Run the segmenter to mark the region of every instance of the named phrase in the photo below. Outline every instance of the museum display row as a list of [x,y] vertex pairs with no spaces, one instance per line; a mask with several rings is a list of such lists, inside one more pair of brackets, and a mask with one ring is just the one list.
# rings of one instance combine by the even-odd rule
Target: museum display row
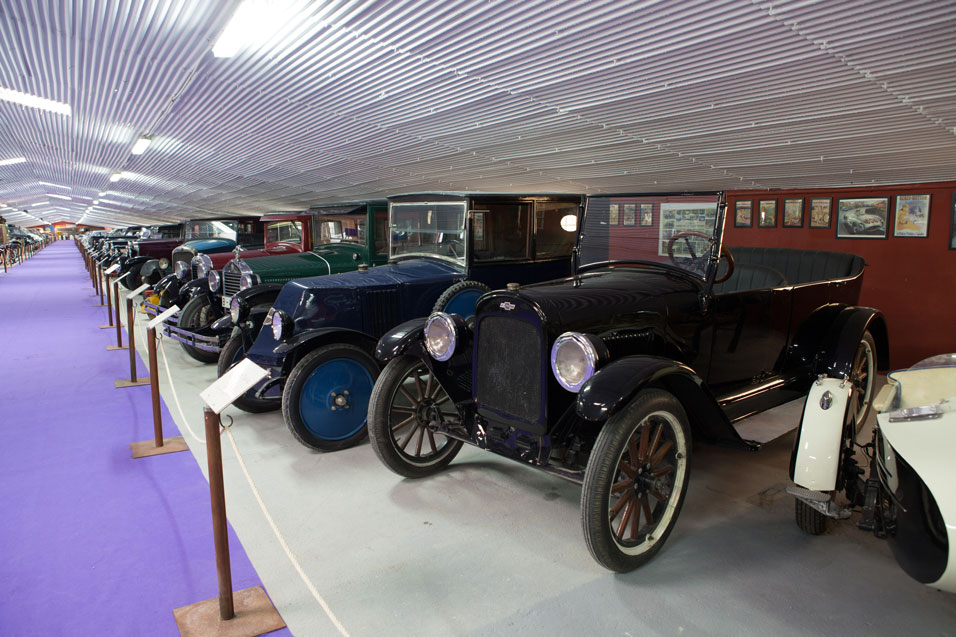
[[[807,396],[790,465],[796,524],[811,534],[862,509],[861,527],[888,538],[904,570],[921,582],[956,591],[956,574],[948,547],[956,528],[956,505],[930,443],[898,423],[930,422],[936,440],[952,438],[953,359],[940,359],[896,375],[874,402],[876,374],[889,368],[889,333],[881,311],[858,305],[866,266],[861,256],[843,252],[724,245],[725,222],[741,225],[753,209],[718,192],[606,195],[425,193],[246,218],[195,219],[176,225],[87,234],[79,243],[101,269],[112,268],[130,289],[148,286],[144,309],[153,317],[181,307],[165,324],[163,332],[199,361],[216,364],[221,377],[245,358],[264,370],[264,378],[233,403],[247,412],[278,410],[295,439],[324,453],[354,446],[369,436],[376,457],[399,476],[419,479],[443,470],[466,443],[581,485],[581,523],[586,546],[597,563],[618,573],[635,569],[660,551],[678,518],[690,480],[692,440],[756,451],[760,444],[742,437],[735,426],[745,418]],[[836,233],[871,234],[852,224],[879,215],[886,234],[888,199],[838,199]],[[919,226],[928,216],[928,197],[899,195],[896,213]],[[872,405],[881,413],[870,443],[856,441]],[[803,207],[784,199],[785,224],[803,224]],[[810,199],[810,228],[823,225],[823,197]],[[771,210],[769,197],[760,203],[761,222]],[[864,470],[856,458],[860,449],[870,461]]]

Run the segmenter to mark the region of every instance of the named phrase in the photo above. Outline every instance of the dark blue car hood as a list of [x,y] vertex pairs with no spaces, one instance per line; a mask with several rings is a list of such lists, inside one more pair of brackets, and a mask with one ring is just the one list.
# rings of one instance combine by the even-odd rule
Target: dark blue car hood
[[[452,263],[429,259],[411,259],[358,271],[299,279],[285,283],[273,305],[273,310],[285,312],[292,320],[294,327],[291,339],[308,330],[334,328],[358,331],[375,340],[391,327],[409,319],[428,315],[440,294],[454,283],[465,278],[464,269]],[[279,344],[274,338],[271,327],[267,325],[260,332],[249,354],[249,359],[262,364],[274,364],[275,349]]]

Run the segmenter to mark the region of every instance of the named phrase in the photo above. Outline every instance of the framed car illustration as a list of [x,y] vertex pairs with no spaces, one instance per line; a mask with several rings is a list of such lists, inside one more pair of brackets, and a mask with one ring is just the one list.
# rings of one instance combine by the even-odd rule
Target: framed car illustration
[[889,202],[889,197],[872,197],[868,198],[838,198],[837,207],[836,234],[837,238],[884,239],[887,238]]

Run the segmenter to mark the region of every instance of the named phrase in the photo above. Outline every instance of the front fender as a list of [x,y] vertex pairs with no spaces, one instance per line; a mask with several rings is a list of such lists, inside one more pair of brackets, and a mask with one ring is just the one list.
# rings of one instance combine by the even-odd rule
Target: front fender
[[843,437],[853,388],[852,384],[836,378],[821,378],[813,384],[807,397],[803,413],[791,456],[790,479],[799,486],[816,491],[830,491],[835,490]]
[[277,297],[283,286],[282,284],[264,283],[247,288],[235,294],[235,298],[251,307],[265,304],[272,305]]
[[274,355],[282,361],[282,372],[284,376],[289,374],[301,358],[310,352],[326,344],[339,343],[353,344],[364,348],[370,352],[374,350],[375,342],[372,338],[360,331],[338,327],[329,327],[303,331],[278,344],[273,351]]
[[691,368],[675,360],[656,356],[632,356],[617,360],[599,370],[586,382],[578,393],[575,408],[578,415],[587,420],[600,422],[604,421],[625,406],[643,389],[650,386],[660,387],[671,393],[680,401],[688,415],[694,436],[699,439],[712,442],[755,449],[755,444],[742,440],[701,380]]
[[398,356],[409,352],[410,348],[417,348],[414,354],[421,355],[420,344],[427,318],[417,318],[405,322],[397,326],[381,337],[376,345],[375,358],[384,364]]
[[827,331],[829,335],[821,352],[818,362],[817,372],[833,378],[842,378],[851,374],[852,365],[860,342],[865,332],[870,331],[876,346],[877,369],[884,371],[889,368],[888,334],[885,319],[880,311],[873,308],[854,306],[843,309],[837,316]]

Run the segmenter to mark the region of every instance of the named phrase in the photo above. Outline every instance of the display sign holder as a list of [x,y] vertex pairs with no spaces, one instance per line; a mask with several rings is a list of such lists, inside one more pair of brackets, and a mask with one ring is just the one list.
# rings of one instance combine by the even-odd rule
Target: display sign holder
[[102,282],[102,274],[103,270],[97,265],[96,272],[96,289],[99,297],[100,303],[93,306],[94,307],[101,307],[105,306],[104,299],[103,287]]
[[182,436],[163,438],[160,395],[158,381],[157,343],[156,329],[167,318],[180,310],[176,305],[160,314],[147,324],[149,368],[153,416],[154,434],[154,439],[130,443],[132,457],[135,459],[188,450],[188,446]]
[[136,373],[135,319],[133,299],[149,288],[149,284],[144,284],[126,296],[127,316],[128,345],[130,360],[130,376],[129,380],[123,379],[114,382],[116,388],[123,388],[147,385],[150,381],[149,377],[143,378],[137,378]]
[[99,326],[100,329],[108,329],[114,327],[113,320],[113,305],[110,282],[110,276],[119,269],[119,264],[114,264],[103,272],[104,278],[104,286],[106,289],[106,306],[108,310],[108,324]]
[[130,273],[128,272],[114,279],[113,284],[113,292],[114,308],[116,321],[115,325],[117,342],[116,346],[108,346],[106,350],[116,350],[127,349],[127,347],[122,344],[122,332],[121,334],[122,322],[120,316],[119,291],[119,282]]
[[200,394],[204,402],[204,417],[208,470],[219,597],[178,608],[173,611],[180,633],[185,636],[223,635],[253,637],[285,627],[285,623],[260,585],[233,593],[228,544],[228,526],[225,505],[219,414],[237,398],[267,376],[267,371],[245,358]]

